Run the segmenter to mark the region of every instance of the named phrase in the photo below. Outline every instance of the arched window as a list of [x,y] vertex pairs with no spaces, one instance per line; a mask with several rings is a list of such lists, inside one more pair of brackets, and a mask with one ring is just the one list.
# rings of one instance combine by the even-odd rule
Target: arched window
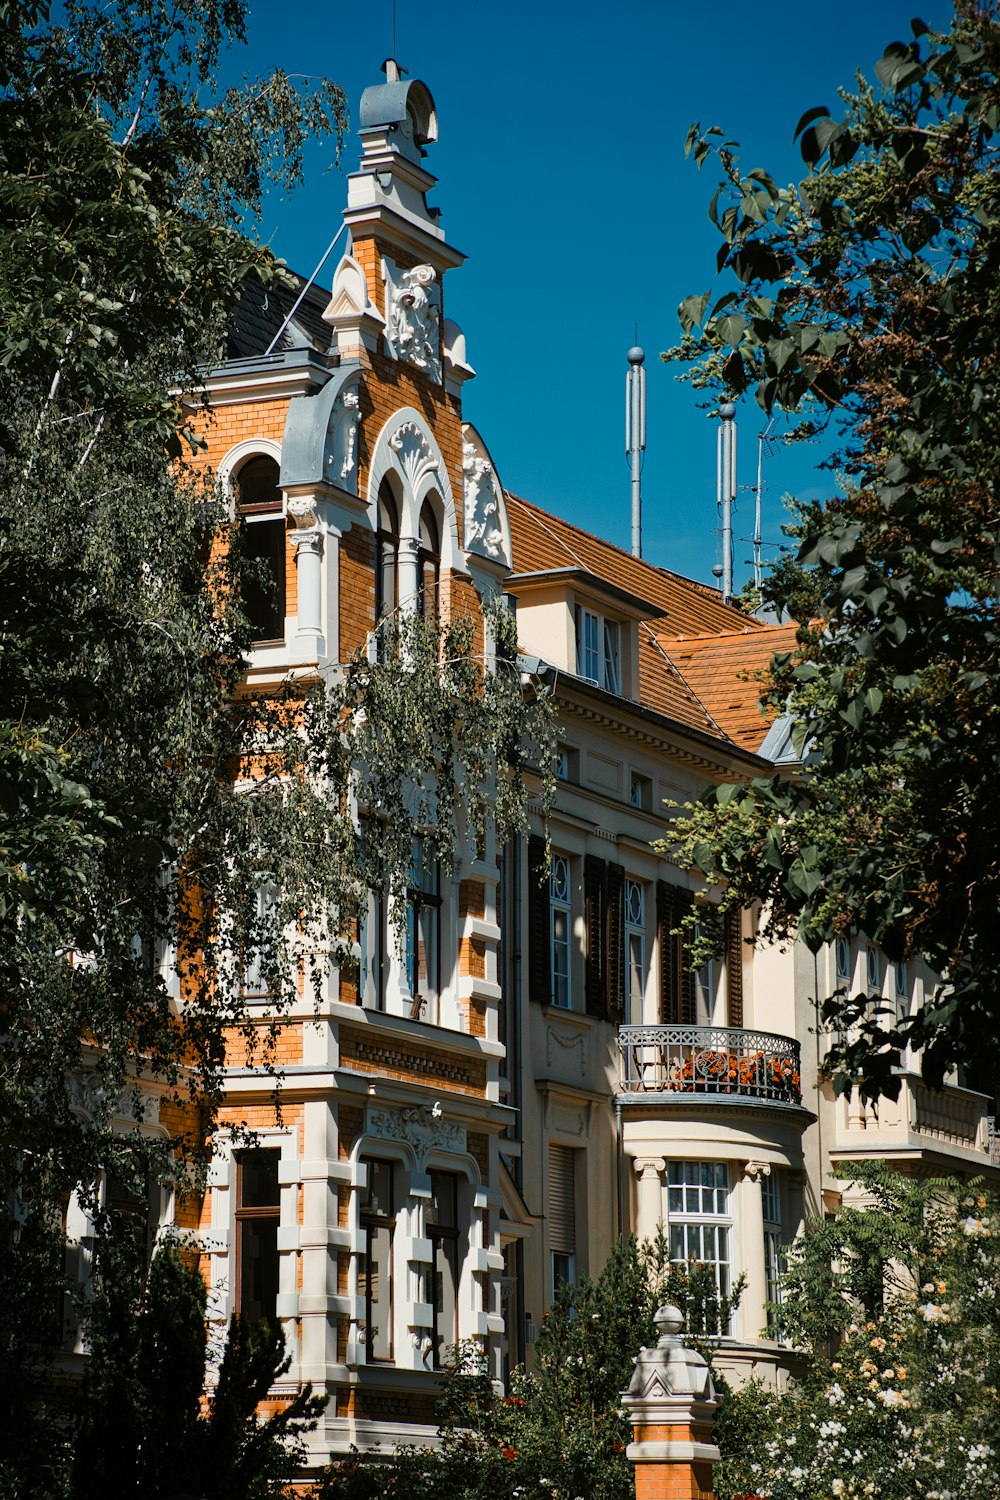
[[236,479],[237,513],[244,526],[244,559],[252,565],[241,584],[243,606],[256,644],[284,643],[286,603],[286,526],[279,483],[279,466],[271,456],[260,455],[251,458],[241,466]]
[[428,500],[422,508],[420,516],[418,566],[418,613],[421,619],[438,619],[439,605],[440,549],[440,534],[434,510]]
[[398,507],[388,478],[383,478],[379,489],[378,508],[377,552],[375,584],[375,612],[376,624],[387,615],[394,613],[398,604],[398,573],[399,517]]

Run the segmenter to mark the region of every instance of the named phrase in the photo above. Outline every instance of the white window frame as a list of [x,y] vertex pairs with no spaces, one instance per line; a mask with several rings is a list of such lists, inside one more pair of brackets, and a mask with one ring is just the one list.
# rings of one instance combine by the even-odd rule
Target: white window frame
[[[766,1299],[769,1304],[779,1305],[782,1299],[782,1283],[781,1276],[784,1245],[781,1180],[776,1170],[772,1168],[770,1173],[761,1177],[765,1281]],[[776,1321],[774,1313],[768,1310],[768,1327],[772,1330]]]
[[673,1160],[668,1162],[667,1185],[667,1231],[670,1262],[682,1267],[694,1261],[713,1270],[716,1287],[720,1299],[730,1295],[733,1283],[733,1231],[732,1190],[729,1163],[716,1161]]
[[[568,855],[552,852],[549,885],[549,941],[551,1004],[564,1009],[572,1009],[572,958],[573,954],[572,871],[571,861]],[[564,932],[560,932],[560,917],[564,923]],[[557,957],[565,960],[557,965]]]
[[622,695],[621,643],[622,632],[620,623],[583,605],[578,605],[576,619],[577,647],[577,675],[614,694]]
[[643,1005],[647,973],[646,934],[646,895],[644,886],[637,880],[625,877],[623,900],[625,939],[624,946],[626,1013],[631,1025],[643,1024]]

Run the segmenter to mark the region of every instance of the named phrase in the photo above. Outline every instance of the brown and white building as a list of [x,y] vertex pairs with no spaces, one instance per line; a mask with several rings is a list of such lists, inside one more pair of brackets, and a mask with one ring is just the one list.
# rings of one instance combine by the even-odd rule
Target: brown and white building
[[[282,1030],[282,1111],[275,1113],[270,1075],[233,1060],[201,1225],[216,1318],[235,1308],[280,1318],[292,1357],[288,1382],[311,1381],[331,1399],[311,1446],[314,1455],[430,1437],[438,1370],[455,1340],[477,1340],[497,1374],[526,1357],[557,1282],[597,1270],[619,1232],[666,1230],[673,1256],[713,1265],[721,1290],[745,1274],[747,1287],[724,1341],[724,1364],[776,1378],[785,1356],[766,1331],[782,1245],[840,1192],[829,1166],[860,1155],[896,1158],[909,1169],[981,1170],[989,1164],[988,1100],[955,1087],[933,1096],[907,1073],[898,1105],[873,1113],[832,1097],[817,1081],[821,1050],[813,998],[847,978],[904,1005],[919,999],[922,974],[886,964],[861,938],[815,960],[803,950],[755,951],[752,912],[722,935],[719,959],[692,973],[674,928],[699,895],[695,880],[658,851],[667,801],[684,803],[710,782],[761,773],[789,756],[786,733],[759,716],[751,675],[795,635],[724,605],[715,590],[644,562],[503,490],[485,442],[464,415],[465,384],[473,377],[463,333],[447,315],[448,280],[463,264],[426,197],[435,184],[425,162],[439,129],[431,93],[393,65],[360,100],[361,162],[349,178],[346,249],[327,291],[300,283],[300,295],[248,291],[234,321],[228,358],[210,373],[207,457],[245,517],[252,552],[272,568],[275,597],[247,600],[258,634],[249,675],[258,684],[335,668],[368,642],[384,609],[473,612],[500,591],[515,601],[524,674],[548,686],[558,707],[560,760],[547,870],[541,817],[509,848],[459,851],[453,877],[425,868],[412,898],[423,941],[401,959],[374,900],[355,975],[333,973],[318,1010],[310,995]],[[255,1150],[239,1150],[226,1132],[245,1121],[259,1132]]]

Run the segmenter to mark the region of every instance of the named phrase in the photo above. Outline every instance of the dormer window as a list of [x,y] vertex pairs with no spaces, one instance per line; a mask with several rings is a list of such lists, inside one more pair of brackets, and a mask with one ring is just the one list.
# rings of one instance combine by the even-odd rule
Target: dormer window
[[615,694],[621,694],[621,644],[619,623],[582,606],[577,606],[576,616],[577,636],[577,671],[579,676]]

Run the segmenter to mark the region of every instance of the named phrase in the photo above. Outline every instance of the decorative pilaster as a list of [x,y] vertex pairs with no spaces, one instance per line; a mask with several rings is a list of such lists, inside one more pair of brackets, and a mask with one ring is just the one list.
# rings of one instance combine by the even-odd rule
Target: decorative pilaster
[[296,660],[317,661],[322,646],[322,539],[313,496],[297,495],[288,499],[288,512],[295,522],[295,530],[290,533],[289,541],[295,552],[297,587],[297,633],[292,652]]
[[770,1163],[749,1160],[745,1165],[740,1190],[740,1220],[743,1245],[743,1264],[746,1270],[746,1286],[741,1302],[742,1325],[746,1339],[755,1339],[766,1325],[766,1307],[767,1295],[764,1245],[762,1179],[771,1173]]
[[713,1467],[721,1455],[712,1440],[712,1424],[717,1405],[713,1381],[703,1356],[681,1344],[683,1317],[677,1308],[669,1305],[659,1309],[654,1320],[659,1337],[654,1349],[641,1349],[629,1388],[622,1396],[622,1404],[632,1421],[634,1439],[625,1452],[635,1467],[636,1500],[713,1500]]
[[666,1161],[662,1158],[635,1159],[633,1167],[638,1179],[636,1235],[641,1241],[654,1239],[663,1220],[662,1175],[666,1168]]

